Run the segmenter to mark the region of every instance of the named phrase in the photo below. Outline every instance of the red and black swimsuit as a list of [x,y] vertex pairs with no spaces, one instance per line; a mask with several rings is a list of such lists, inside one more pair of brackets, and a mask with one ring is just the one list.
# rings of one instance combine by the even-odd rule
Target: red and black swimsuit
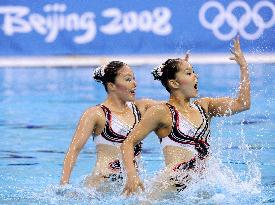
[[[209,147],[208,140],[210,136],[210,123],[209,118],[204,109],[200,105],[192,104],[191,106],[199,111],[201,115],[202,121],[199,127],[195,127],[191,122],[182,115],[180,113],[175,107],[167,103],[167,105],[171,113],[172,117],[172,130],[170,134],[166,137],[160,139],[163,148],[168,145],[180,147],[186,149],[190,151],[194,154],[191,160],[187,162],[183,162],[174,166],[173,171],[176,172],[183,173],[188,170],[196,167],[197,160],[203,160],[208,156],[209,152]],[[175,185],[180,191],[186,187],[186,181],[183,183],[179,181],[179,178],[183,179],[188,177],[186,176],[181,176],[171,179],[175,181]]]
[[[128,105],[132,110],[135,120],[134,124],[130,127],[125,123],[121,122],[116,116],[112,114],[109,108],[103,105],[100,105],[105,114],[106,120],[105,126],[101,134],[97,136],[94,137],[94,141],[96,145],[103,144],[112,145],[110,146],[120,147],[120,146],[130,133],[135,126],[140,120],[141,116],[140,112],[137,107],[134,103],[127,103]],[[112,180],[113,181],[121,178],[121,164],[119,160],[116,160],[109,163],[109,168],[116,174],[110,174],[110,176],[106,176],[106,178],[111,178]],[[142,147],[142,142],[141,142],[134,147],[134,155],[137,156],[141,153]]]

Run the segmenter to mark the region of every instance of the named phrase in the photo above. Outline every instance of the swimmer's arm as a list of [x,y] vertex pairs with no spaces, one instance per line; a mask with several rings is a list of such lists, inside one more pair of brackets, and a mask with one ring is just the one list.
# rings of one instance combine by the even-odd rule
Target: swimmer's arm
[[141,120],[135,128],[126,139],[121,146],[121,147],[123,162],[127,176],[127,181],[125,187],[123,191],[126,195],[130,195],[132,193],[137,191],[138,187],[144,189],[142,184],[138,176],[137,177],[137,172],[135,166],[133,162],[134,158],[134,146],[145,138],[150,132],[159,128],[162,122],[163,114],[163,108],[159,108],[161,107],[161,105],[157,105],[148,109]]
[[97,119],[97,116],[95,108],[91,108],[85,111],[80,119],[78,126],[73,137],[67,153],[64,160],[62,175],[60,182],[61,186],[62,185],[69,183],[69,179],[74,165],[76,161],[78,155],[92,133],[95,127]]
[[251,104],[250,97],[250,84],[248,66],[244,56],[240,47],[239,37],[238,37],[232,41],[234,41],[234,49],[230,52],[234,55],[229,58],[232,60],[234,60],[239,64],[240,68],[241,77],[240,78],[239,92],[237,97],[235,98],[228,97],[218,98],[206,98],[202,100],[204,104],[207,104],[208,112],[211,116],[217,116],[232,115],[249,109]]

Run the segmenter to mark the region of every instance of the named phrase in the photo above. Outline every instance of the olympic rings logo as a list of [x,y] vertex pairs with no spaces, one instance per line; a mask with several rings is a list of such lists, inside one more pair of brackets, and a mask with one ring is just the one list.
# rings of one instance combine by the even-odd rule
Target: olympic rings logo
[[[218,39],[226,41],[226,40],[230,40],[239,33],[242,37],[248,40],[255,40],[259,38],[263,34],[264,30],[272,27],[275,23],[275,8],[274,4],[268,1],[260,1],[251,9],[249,5],[244,1],[235,1],[230,3],[226,9],[224,8],[222,4],[217,1],[209,1],[204,4],[201,8],[199,12],[199,19],[201,23],[204,27],[213,31],[213,33]],[[268,20],[265,21],[261,15],[260,17],[259,10],[263,8],[269,8],[272,12],[272,17]],[[209,22],[206,18],[206,12],[211,8],[218,9],[218,14],[214,18],[212,22]],[[233,9],[240,8],[244,9],[244,14],[238,19],[233,13]],[[231,31],[227,33],[223,33],[219,30],[224,24],[225,22],[231,27]],[[247,32],[246,28],[250,23],[254,23],[257,29],[252,33]]]

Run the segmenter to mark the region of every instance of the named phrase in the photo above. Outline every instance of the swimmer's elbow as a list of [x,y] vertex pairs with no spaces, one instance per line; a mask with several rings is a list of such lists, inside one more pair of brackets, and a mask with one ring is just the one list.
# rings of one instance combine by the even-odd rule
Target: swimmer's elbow
[[75,146],[77,145],[73,146],[70,150],[71,153],[76,154],[74,153],[79,153],[81,151],[81,147],[79,146]]
[[74,146],[70,147],[67,153],[67,156],[75,157],[76,156],[80,153],[81,149],[81,147],[79,146]]
[[133,145],[132,141],[131,141],[127,139],[121,144],[120,148],[121,152],[126,152],[124,151],[129,149],[129,147],[133,146]]
[[249,101],[245,102],[244,101],[243,107],[243,111],[249,110],[251,106],[251,102]]
[[250,101],[246,107],[246,110],[249,110],[251,106],[251,105]]
[[238,110],[237,108],[238,111],[236,112],[240,112],[245,111],[250,109],[251,105],[251,104],[250,100],[240,101],[242,100],[237,100],[237,104]]

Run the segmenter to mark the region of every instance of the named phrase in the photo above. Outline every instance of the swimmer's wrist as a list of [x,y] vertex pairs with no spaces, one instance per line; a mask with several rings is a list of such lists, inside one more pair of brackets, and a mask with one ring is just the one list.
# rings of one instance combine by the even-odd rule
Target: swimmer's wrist
[[248,67],[249,67],[247,63],[245,62],[246,63],[239,64],[240,68],[240,71],[243,72],[248,72]]
[[128,180],[130,178],[137,178],[138,177],[136,173],[134,172],[127,172],[127,176]]
[[248,68],[248,64],[247,63],[243,65],[240,65],[240,68]]
[[67,180],[61,180],[60,183],[60,185],[65,185],[69,183],[69,181]]

